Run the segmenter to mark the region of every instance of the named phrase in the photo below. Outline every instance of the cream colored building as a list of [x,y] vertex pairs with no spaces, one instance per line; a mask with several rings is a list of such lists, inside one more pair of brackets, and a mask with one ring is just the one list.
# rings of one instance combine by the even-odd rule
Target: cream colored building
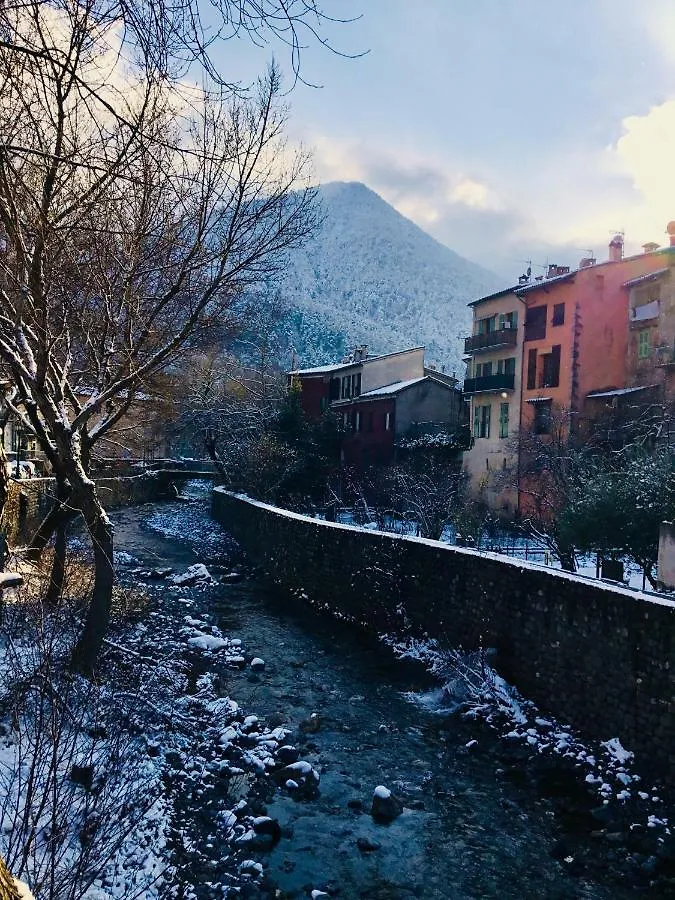
[[465,339],[465,356],[467,360],[467,375],[464,385],[464,394],[470,406],[471,448],[464,453],[463,466],[470,480],[471,493],[486,503],[498,515],[511,518],[517,509],[517,441],[520,424],[522,349],[524,326],[524,303],[515,293],[518,288],[512,287],[473,302],[473,334]]

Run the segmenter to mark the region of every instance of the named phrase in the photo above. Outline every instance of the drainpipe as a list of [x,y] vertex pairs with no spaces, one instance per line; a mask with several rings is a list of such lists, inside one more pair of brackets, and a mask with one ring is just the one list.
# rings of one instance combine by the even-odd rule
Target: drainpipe
[[[521,492],[520,488],[521,480],[521,441],[524,380],[525,368],[525,341],[524,337],[525,329],[525,316],[523,316],[523,339],[521,343],[520,389],[519,413],[518,444],[517,477],[517,512],[520,517],[521,510]],[[526,311],[527,305],[524,297],[516,293],[515,296],[523,303]]]

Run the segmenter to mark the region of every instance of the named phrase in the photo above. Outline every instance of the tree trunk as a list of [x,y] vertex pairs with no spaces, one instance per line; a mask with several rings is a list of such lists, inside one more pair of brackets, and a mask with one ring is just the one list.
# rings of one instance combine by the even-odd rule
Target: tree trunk
[[57,500],[43,519],[28,545],[27,558],[34,561],[39,560],[44,550],[51,539],[61,528],[65,529],[67,525],[79,512],[70,505],[66,505],[71,493],[69,484],[57,478]]
[[45,605],[52,606],[56,606],[62,595],[65,581],[67,524],[65,520],[61,520],[57,527],[53,558],[50,579],[43,601]]
[[114,528],[100,502],[93,481],[82,485],[81,492],[85,496],[77,497],[77,491],[73,492],[74,505],[82,511],[93,546],[95,570],[94,586],[83,631],[72,653],[71,666],[85,676],[92,674],[109,625],[114,581],[113,555],[114,541]]
[[576,572],[577,570],[574,549],[565,547],[566,548],[559,548],[558,554],[562,569],[569,572]]

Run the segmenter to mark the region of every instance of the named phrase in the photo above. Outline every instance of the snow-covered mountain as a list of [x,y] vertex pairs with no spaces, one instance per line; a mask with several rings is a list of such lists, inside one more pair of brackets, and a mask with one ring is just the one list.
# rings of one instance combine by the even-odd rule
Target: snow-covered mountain
[[351,345],[367,343],[371,355],[417,345],[427,346],[426,359],[462,376],[463,337],[469,332],[471,317],[467,302],[505,286],[497,275],[467,260],[436,241],[363,184],[335,182],[319,189],[325,218],[322,227],[303,248],[292,253],[287,274],[281,286],[281,308],[286,310],[275,330],[286,353],[294,347],[302,367],[338,360]]

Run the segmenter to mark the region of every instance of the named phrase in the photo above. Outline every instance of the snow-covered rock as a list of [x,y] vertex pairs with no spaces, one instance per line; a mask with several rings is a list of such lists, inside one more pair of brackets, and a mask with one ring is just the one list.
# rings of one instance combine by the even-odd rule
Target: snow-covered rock
[[175,585],[180,586],[187,586],[199,583],[213,584],[215,582],[205,565],[200,562],[189,567],[184,573],[172,576],[169,580]]
[[388,788],[382,785],[378,785],[374,790],[371,809],[371,815],[376,819],[391,821],[400,815],[403,811],[403,806],[400,800],[394,796]]
[[229,643],[227,639],[203,633],[202,632],[188,640],[188,645],[195,649],[207,651],[216,651],[227,647]]

